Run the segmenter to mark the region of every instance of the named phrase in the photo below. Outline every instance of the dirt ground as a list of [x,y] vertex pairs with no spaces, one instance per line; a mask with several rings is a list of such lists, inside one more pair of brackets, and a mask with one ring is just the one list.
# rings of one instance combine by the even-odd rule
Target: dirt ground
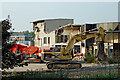
[[[16,67],[13,69],[7,69],[4,71],[9,72],[15,72],[13,71],[18,72],[24,72],[28,70],[32,70],[33,71],[37,70],[41,71],[48,70],[48,69],[45,63],[31,63],[27,66],[21,67]],[[97,67],[110,66],[110,65],[106,65],[94,64],[87,64],[83,63],[82,66],[82,68],[86,68]],[[110,64],[112,65],[111,66],[114,66],[114,64]]]

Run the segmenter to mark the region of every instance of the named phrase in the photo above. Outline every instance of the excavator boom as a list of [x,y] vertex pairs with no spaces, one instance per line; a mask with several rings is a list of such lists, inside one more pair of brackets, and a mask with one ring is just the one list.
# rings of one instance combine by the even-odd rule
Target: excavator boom
[[91,30],[78,34],[74,36],[69,40],[68,44],[65,49],[65,50],[62,51],[63,54],[66,55],[64,54],[69,54],[70,52],[73,48],[74,44],[80,41],[89,39],[94,37],[98,37],[97,41],[99,41],[103,40],[104,36],[104,29],[100,27],[99,30],[99,32],[97,33],[93,33],[85,34],[85,33],[94,31],[92,30]]

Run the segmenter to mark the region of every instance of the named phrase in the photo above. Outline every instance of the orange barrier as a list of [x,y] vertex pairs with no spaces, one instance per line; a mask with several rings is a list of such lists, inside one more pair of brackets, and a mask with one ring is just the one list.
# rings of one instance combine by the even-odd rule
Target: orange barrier
[[85,54],[81,53],[77,53],[73,55],[75,56],[73,57],[76,57],[85,58]]

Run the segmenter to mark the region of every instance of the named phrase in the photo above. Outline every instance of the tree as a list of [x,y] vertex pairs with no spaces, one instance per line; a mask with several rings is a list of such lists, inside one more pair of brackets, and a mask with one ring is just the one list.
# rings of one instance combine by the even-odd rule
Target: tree
[[9,16],[8,19],[1,21],[2,33],[2,69],[8,68],[6,69],[10,68],[14,68],[15,65],[18,65],[17,60],[20,59],[20,58],[10,51],[10,49],[13,45],[8,44],[7,41],[8,41],[10,36],[12,33],[7,30],[10,30],[12,26],[12,24],[10,23]]

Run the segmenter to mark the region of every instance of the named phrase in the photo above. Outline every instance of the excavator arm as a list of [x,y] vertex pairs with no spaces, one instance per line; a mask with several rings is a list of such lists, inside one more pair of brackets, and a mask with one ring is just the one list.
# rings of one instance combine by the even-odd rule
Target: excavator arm
[[99,30],[99,32],[97,33],[92,33],[86,34],[84,33],[91,32],[94,30],[90,30],[83,33],[78,34],[74,36],[68,41],[68,45],[66,47],[64,51],[63,49],[62,53],[65,55],[70,53],[70,52],[73,48],[74,44],[80,41],[89,39],[95,37],[97,37],[97,41],[102,41],[104,37],[104,29],[100,27]]

